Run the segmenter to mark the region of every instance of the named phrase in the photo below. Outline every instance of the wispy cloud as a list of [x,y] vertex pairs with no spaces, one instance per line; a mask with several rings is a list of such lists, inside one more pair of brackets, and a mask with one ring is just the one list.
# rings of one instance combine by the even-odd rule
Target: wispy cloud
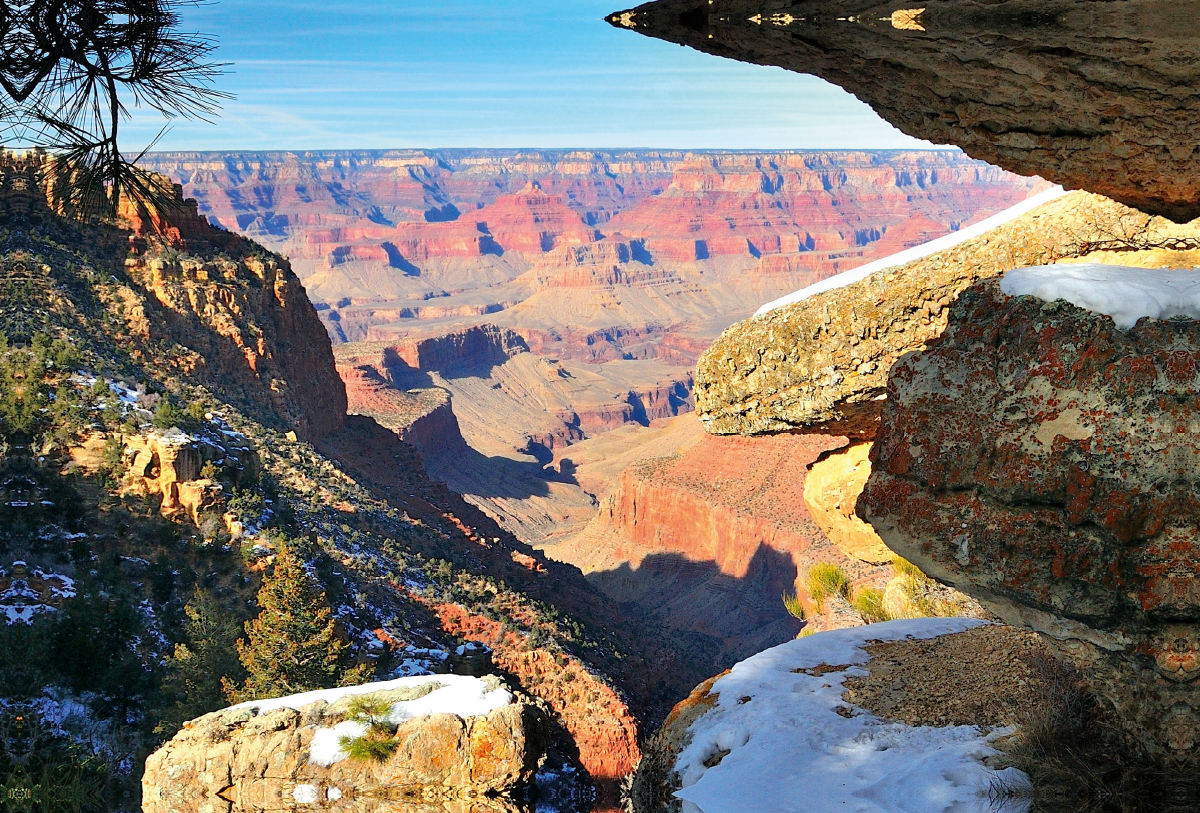
[[[731,62],[613,28],[601,19],[621,3],[617,0],[371,0],[314,3],[279,0],[221,0],[189,10],[188,26],[220,38],[219,58],[233,63],[220,87],[237,94],[215,125],[179,121],[161,144],[164,149],[302,149],[473,146],[752,148],[908,147],[921,145],[883,122],[854,97],[819,80],[774,69]],[[130,148],[154,136],[159,124],[148,117],[128,129]]]

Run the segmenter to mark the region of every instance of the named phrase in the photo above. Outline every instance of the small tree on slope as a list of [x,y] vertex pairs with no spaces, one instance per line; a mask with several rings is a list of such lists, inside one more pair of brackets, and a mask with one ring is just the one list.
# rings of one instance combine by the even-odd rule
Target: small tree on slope
[[316,581],[305,569],[303,561],[290,544],[281,545],[271,573],[264,581],[258,594],[259,616],[245,624],[247,639],[236,644],[239,658],[249,675],[242,687],[224,680],[226,697],[232,702],[267,698],[364,681],[370,675],[365,667],[345,668],[348,644],[337,636],[330,606]]

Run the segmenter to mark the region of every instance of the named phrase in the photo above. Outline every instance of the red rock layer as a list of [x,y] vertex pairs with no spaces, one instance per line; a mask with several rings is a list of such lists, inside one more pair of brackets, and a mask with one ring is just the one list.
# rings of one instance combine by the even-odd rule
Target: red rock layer
[[564,653],[556,656],[547,651],[528,648],[523,636],[504,632],[500,623],[465,611],[459,605],[443,604],[435,607],[444,629],[469,640],[482,642],[492,649],[494,663],[505,671],[516,676],[527,691],[545,701],[563,721],[579,750],[579,761],[595,780],[617,780],[632,772],[640,759],[636,722],[625,704],[609,685],[595,678],[583,663]]
[[845,439],[810,435],[782,435],[763,437],[707,437],[680,457],[658,460],[626,470],[601,507],[598,519],[576,540],[554,555],[582,565],[592,581],[619,601],[629,601],[651,611],[668,627],[715,637],[713,663],[727,663],[788,639],[800,628],[781,605],[780,594],[794,592],[807,569],[819,560],[838,563],[857,581],[875,581],[883,570],[848,558],[821,534],[805,507],[802,495],[808,465],[826,450],[843,444]]
[[[640,259],[684,264],[712,257],[810,256],[809,267],[822,274],[882,256],[948,232],[981,213],[998,211],[1023,199],[1034,184],[951,152],[842,152],[746,153],[608,152],[516,153],[391,151],[375,153],[161,154],[147,164],[170,174],[200,201],[201,210],[230,228],[289,237],[296,257],[325,260],[333,266],[355,259],[413,271],[434,258],[467,258],[512,251],[571,265],[563,247],[587,247],[603,235],[636,242]],[[603,262],[629,262],[615,256]]]

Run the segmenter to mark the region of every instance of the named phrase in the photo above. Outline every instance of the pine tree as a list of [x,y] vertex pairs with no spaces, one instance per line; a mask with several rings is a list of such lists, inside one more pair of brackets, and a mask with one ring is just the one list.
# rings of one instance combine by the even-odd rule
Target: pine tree
[[268,698],[329,687],[352,680],[358,682],[367,678],[362,668],[345,669],[348,646],[336,633],[331,609],[316,580],[306,572],[302,559],[290,544],[282,544],[270,575],[264,581],[258,595],[260,614],[245,625],[247,639],[236,644],[239,658],[249,675],[241,688],[226,679],[225,694],[231,702]]
[[167,663],[168,671],[162,691],[177,698],[155,730],[169,734],[179,729],[183,722],[219,708],[224,704],[224,681],[243,673],[235,648],[240,629],[235,616],[221,608],[211,593],[197,588],[184,610],[186,617],[184,624],[187,642],[178,644]]

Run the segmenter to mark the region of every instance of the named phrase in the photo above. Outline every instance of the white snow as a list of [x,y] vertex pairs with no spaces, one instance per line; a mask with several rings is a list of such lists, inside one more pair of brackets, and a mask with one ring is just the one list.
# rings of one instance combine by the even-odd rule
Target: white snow
[[[985,733],[973,726],[917,727],[886,721],[842,701],[844,678],[868,673],[860,667],[870,659],[863,647],[869,641],[925,639],[966,630],[984,623],[976,620],[939,618],[898,621],[814,634],[767,650],[740,663],[713,685],[719,702],[690,726],[691,741],[675,762],[683,786],[676,793],[688,813],[966,813],[1024,810],[1028,803],[1014,798],[1007,807],[998,807],[988,794],[998,781],[1019,788],[1027,787],[1028,778],[1014,769],[995,771],[982,764],[982,759],[997,752],[988,743],[998,732]],[[824,664],[845,668],[820,675],[797,672]],[[726,749],[729,753],[711,768],[704,764]],[[851,716],[843,717],[834,710],[841,708]]]
[[316,786],[309,784],[299,784],[293,790],[292,795],[294,800],[300,804],[313,804],[317,802],[319,798],[319,792]]
[[951,248],[1014,220],[1040,206],[1068,194],[1061,186],[1055,186],[991,217],[947,235],[838,274],[763,305],[753,315],[760,316],[781,307],[801,301],[818,294],[850,285],[883,270],[897,267]]
[[1130,329],[1142,318],[1167,319],[1178,315],[1200,320],[1200,270],[1153,269],[1097,264],[1060,264],[1017,269],[1007,272],[1001,281],[1001,290],[1011,296],[1030,295],[1049,302],[1062,299],[1082,308],[1111,317],[1119,329]]
[[[229,708],[255,708],[261,713],[280,708],[299,709],[322,700],[332,704],[343,697],[381,692],[398,689],[409,689],[432,684],[438,688],[415,700],[398,702],[392,705],[386,718],[392,725],[433,714],[454,714],[463,718],[484,715],[510,704],[513,700],[512,694],[479,678],[459,675],[443,674],[428,676],[407,677],[349,687],[311,691],[274,699],[248,701]],[[330,728],[318,728],[311,741],[309,760],[314,764],[327,766],[347,757],[340,744],[342,737],[354,738],[366,733],[366,725],[352,721],[344,721]]]

